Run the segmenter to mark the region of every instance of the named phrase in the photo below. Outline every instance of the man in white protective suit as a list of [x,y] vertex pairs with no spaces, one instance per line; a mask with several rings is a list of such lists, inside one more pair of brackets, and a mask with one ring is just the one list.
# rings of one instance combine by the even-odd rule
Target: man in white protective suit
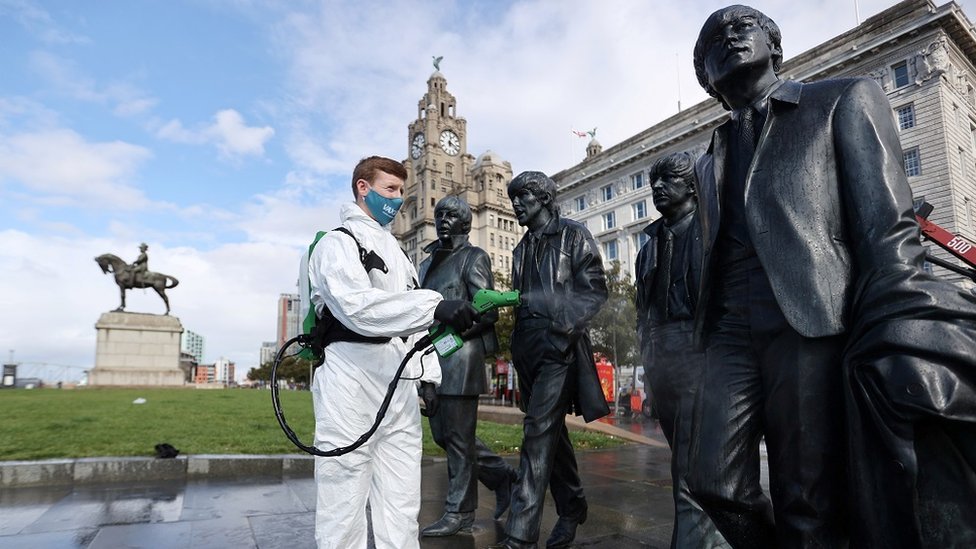
[[[389,226],[400,206],[407,173],[400,162],[377,156],[362,159],[353,172],[352,186],[355,202],[340,206],[341,230],[331,230],[315,245],[308,262],[311,302],[320,318],[330,312],[349,335],[325,346],[324,362],[315,372],[312,388],[315,423],[315,447],[326,450],[351,444],[370,428],[398,367],[412,346],[437,320],[463,332],[477,321],[478,314],[468,302],[445,300],[436,291],[419,289],[415,269],[391,234]],[[422,358],[419,351],[405,370],[383,420],[371,438],[356,450],[338,457],[315,457],[317,496],[315,537],[319,549],[363,549],[367,547],[367,500],[370,504],[372,528],[377,549],[418,548],[418,517],[420,506],[422,435],[416,380],[423,381],[425,402],[432,397],[441,372],[434,353]]]

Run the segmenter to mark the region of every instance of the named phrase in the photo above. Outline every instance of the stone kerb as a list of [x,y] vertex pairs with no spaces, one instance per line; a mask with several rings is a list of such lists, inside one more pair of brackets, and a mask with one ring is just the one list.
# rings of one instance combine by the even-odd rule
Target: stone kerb
[[48,486],[67,486],[112,483],[127,483],[151,480],[170,480],[184,482],[188,480],[225,478],[252,479],[256,477],[273,477],[280,478],[307,477],[312,475],[314,459],[311,455],[287,454],[283,455],[201,455],[179,456],[173,459],[163,459],[144,457],[120,457],[64,459],[33,461],[12,461],[0,462],[0,489],[19,487]]

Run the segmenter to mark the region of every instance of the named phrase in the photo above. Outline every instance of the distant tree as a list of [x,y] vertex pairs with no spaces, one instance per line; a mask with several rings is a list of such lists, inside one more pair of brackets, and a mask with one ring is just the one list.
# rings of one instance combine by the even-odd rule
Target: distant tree
[[628,273],[621,273],[621,264],[617,261],[613,261],[607,266],[606,273],[608,292],[608,301],[590,322],[590,330],[594,351],[602,354],[612,361],[616,360],[617,366],[637,364],[639,360],[636,333],[636,310],[635,303],[636,289]]
[[251,381],[264,381],[266,382],[270,380],[272,362],[269,361],[264,363],[257,367],[253,367],[247,372],[246,378]]
[[[495,325],[495,329],[498,340],[498,348],[494,357],[485,357],[493,362],[495,358],[501,358],[505,360],[511,360],[511,351],[510,340],[512,331],[514,324],[514,307],[504,307],[498,310],[499,314],[499,318]],[[508,291],[511,287],[511,280],[510,275],[495,271],[494,276],[495,288],[502,291]]]
[[[283,380],[291,383],[309,385],[310,362],[300,358],[294,357],[286,357],[278,368],[277,373],[278,380]],[[264,363],[259,367],[250,369],[247,375],[247,379],[253,381],[270,381],[271,373],[273,362],[269,361]]]

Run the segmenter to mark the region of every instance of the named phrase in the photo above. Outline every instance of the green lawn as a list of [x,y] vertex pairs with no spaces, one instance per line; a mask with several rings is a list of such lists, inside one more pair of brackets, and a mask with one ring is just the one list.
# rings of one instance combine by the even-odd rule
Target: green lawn
[[[39,389],[31,390],[0,390],[0,460],[30,460],[72,457],[127,456],[153,456],[156,443],[168,442],[185,454],[275,454],[300,452],[285,436],[274,417],[270,391],[245,389],[212,390],[170,389],[85,388],[74,390]],[[305,391],[281,391],[281,402],[288,423],[305,445],[312,442],[311,394]],[[516,453],[521,442],[521,426],[478,422],[478,436],[498,453]],[[579,449],[603,448],[623,444],[621,440],[593,433],[570,432],[575,445]],[[424,420],[424,455],[443,455],[443,451],[432,442],[427,422]],[[136,398],[145,398],[145,404],[132,404]]]

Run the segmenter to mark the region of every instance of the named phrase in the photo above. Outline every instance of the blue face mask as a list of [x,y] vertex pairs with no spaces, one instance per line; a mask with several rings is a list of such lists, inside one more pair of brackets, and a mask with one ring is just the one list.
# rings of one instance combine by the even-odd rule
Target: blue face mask
[[374,218],[380,225],[385,226],[391,223],[403,202],[403,198],[391,198],[383,197],[371,188],[368,193],[364,198],[365,204]]

